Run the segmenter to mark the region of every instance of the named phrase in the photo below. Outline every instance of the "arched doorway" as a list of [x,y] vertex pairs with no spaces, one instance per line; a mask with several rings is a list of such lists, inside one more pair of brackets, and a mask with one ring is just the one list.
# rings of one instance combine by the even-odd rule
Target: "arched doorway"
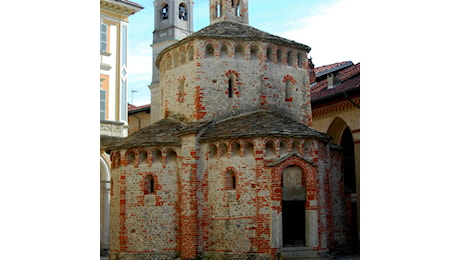
[[282,216],[283,244],[284,247],[298,247],[306,245],[305,212],[306,199],[305,195],[306,193],[305,184],[302,180],[302,169],[297,166],[293,165],[287,167],[283,170],[282,189]]
[[344,148],[343,157],[344,188],[344,193],[346,209],[346,223],[348,228],[347,233],[347,238],[349,250],[355,252],[359,251],[359,244],[358,201],[359,199],[357,195],[355,155],[355,146],[352,133],[349,127],[341,117],[336,117],[332,122],[327,133],[333,137],[333,141]]
[[108,254],[110,243],[110,199],[110,164],[108,158],[106,154],[102,153],[100,157],[100,256],[107,256]]

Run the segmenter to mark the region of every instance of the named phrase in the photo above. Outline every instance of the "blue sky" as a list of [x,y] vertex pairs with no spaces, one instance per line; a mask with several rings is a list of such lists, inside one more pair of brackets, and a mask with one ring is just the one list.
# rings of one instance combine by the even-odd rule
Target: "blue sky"
[[[272,0],[249,0],[249,24],[261,30],[302,43],[312,47],[310,54],[316,67],[342,61],[350,60],[355,63],[360,62],[359,30],[360,12],[363,0]],[[137,106],[150,103],[150,92],[147,86],[151,83],[152,63],[152,50],[150,46],[152,42],[152,33],[154,29],[154,11],[153,0],[133,0],[143,6],[143,10],[129,17],[129,46],[128,53],[129,79],[128,102]],[[194,31],[197,31],[209,25],[209,0],[194,0]]]

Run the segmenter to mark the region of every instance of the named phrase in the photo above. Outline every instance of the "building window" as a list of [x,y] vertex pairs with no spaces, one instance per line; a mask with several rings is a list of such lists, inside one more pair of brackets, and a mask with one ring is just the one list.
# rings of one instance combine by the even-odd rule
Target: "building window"
[[218,18],[222,15],[221,4],[221,3],[216,2],[216,17]]
[[187,18],[187,9],[185,4],[183,3],[182,2],[179,6],[179,19],[185,20],[186,22]]
[[150,174],[146,176],[145,181],[144,194],[153,194],[155,190],[155,186],[154,179],[153,175]]
[[161,10],[161,16],[162,20],[164,20],[168,19],[168,5],[165,5]]
[[287,56],[288,67],[289,66],[293,66],[294,62],[294,57],[293,59],[292,51],[288,51]]
[[227,170],[226,175],[226,189],[229,190],[235,190],[236,188],[237,182],[236,175],[234,171],[230,169],[231,170]]
[[101,23],[100,38],[100,51],[103,52],[107,52],[107,24]]
[[106,91],[102,89],[100,89],[100,120],[105,120],[106,118]]
[[230,76],[228,79],[228,97],[231,98],[233,97],[234,84],[234,80],[233,76]]
[[213,58],[214,56],[214,48],[212,44],[208,44],[206,47],[206,53],[205,57],[208,58]]
[[277,51],[277,60],[278,64],[281,64],[282,62],[282,51],[283,50],[279,49]]
[[285,88],[286,86],[285,92],[286,98],[285,100],[289,102],[293,101],[292,100],[292,95],[293,89],[292,82],[289,80],[286,81],[286,84]]
[[271,62],[273,61],[272,57],[273,59],[273,52],[271,47],[270,46],[267,50],[267,62]]
[[237,0],[235,12],[237,13],[235,13],[237,17],[240,17],[241,16],[240,9],[240,5],[239,0]]

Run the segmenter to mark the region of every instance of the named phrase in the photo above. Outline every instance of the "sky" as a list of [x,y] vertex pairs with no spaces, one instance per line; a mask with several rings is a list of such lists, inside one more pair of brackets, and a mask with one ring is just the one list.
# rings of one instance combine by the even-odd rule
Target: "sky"
[[[305,44],[312,48],[310,54],[316,67],[343,61],[351,61],[355,63],[360,63],[361,54],[357,30],[360,20],[360,11],[363,0],[282,0],[249,0],[249,24],[254,27],[263,31]],[[150,91],[148,87],[151,81],[152,73],[152,33],[154,29],[154,11],[153,0],[135,0],[135,2],[143,6],[143,10],[129,17],[129,32],[128,61],[129,77],[128,102],[137,106],[150,104]],[[194,0],[194,32],[210,25],[209,14],[209,0]]]

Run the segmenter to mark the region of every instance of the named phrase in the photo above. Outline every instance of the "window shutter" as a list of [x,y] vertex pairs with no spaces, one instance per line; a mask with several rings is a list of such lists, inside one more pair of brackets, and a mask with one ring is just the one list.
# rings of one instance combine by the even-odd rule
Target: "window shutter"
[[101,22],[101,27],[100,44],[100,51],[106,52],[107,50],[107,25],[102,23]]
[[106,118],[106,91],[102,89],[100,91],[100,120],[105,120]]

